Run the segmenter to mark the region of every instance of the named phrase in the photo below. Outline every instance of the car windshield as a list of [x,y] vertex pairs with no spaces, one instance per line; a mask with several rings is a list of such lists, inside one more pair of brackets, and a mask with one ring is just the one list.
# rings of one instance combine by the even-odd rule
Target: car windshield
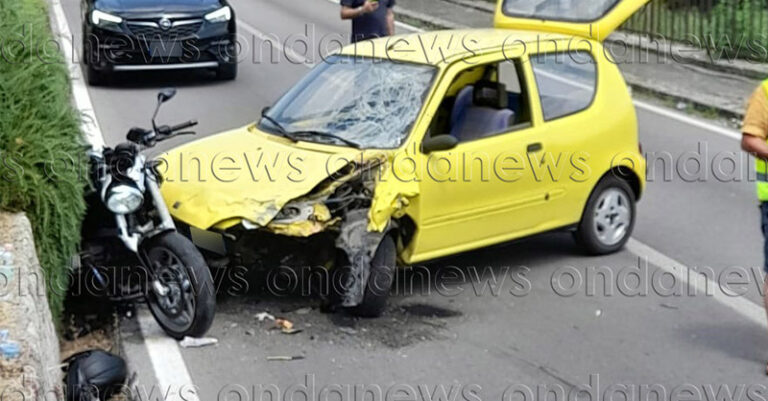
[[610,11],[620,0],[504,0],[504,5],[503,10],[505,14],[517,17],[531,18],[547,20],[570,21],[580,21],[593,22],[599,19]]
[[295,139],[363,148],[394,148],[399,146],[407,136],[422,107],[435,75],[435,67],[424,65],[400,63],[381,59],[368,59],[340,56],[333,56],[316,67],[284,96],[264,116],[260,124],[270,130]]

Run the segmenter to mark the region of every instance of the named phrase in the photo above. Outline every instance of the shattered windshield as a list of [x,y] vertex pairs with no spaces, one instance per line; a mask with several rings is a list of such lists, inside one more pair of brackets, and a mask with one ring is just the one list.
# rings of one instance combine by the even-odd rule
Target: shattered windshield
[[286,94],[263,117],[261,126],[292,139],[363,148],[397,148],[407,136],[423,105],[424,100],[431,86],[435,72],[434,66],[401,63],[380,59],[367,59],[339,56],[334,56],[319,65]]
[[599,19],[610,11],[620,0],[504,0],[503,10],[505,14],[516,17],[531,18],[547,20],[572,21],[583,21],[592,22]]

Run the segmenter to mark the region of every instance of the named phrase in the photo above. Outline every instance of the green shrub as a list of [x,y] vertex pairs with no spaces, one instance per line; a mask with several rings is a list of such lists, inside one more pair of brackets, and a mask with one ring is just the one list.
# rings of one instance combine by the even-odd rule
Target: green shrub
[[55,320],[60,316],[69,274],[70,258],[77,250],[80,236],[80,224],[85,208],[83,197],[86,163],[78,116],[70,101],[70,85],[67,68],[57,46],[53,44],[45,0],[0,0],[0,209],[13,212],[24,211],[32,223],[38,255],[45,274],[49,301]]

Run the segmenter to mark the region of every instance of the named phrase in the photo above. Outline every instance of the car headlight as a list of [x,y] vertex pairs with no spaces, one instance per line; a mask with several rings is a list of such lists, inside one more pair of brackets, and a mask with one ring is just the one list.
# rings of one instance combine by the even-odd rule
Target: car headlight
[[135,212],[142,204],[144,199],[141,191],[137,188],[127,185],[116,185],[109,190],[106,197],[106,205],[108,209],[114,213],[123,215]]
[[226,6],[207,14],[203,17],[209,22],[214,23],[225,22],[229,21],[232,17],[232,12],[230,6]]
[[118,24],[122,23],[123,19],[121,17],[117,16],[98,10],[93,10],[91,14],[91,20],[94,25],[101,26],[106,26],[112,24]]

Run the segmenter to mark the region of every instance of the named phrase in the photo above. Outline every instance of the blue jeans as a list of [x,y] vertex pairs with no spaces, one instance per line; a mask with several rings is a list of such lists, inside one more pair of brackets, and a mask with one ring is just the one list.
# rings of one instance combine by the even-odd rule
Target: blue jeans
[[764,270],[768,275],[768,202],[764,202],[760,204],[761,218],[761,225],[762,231],[764,238]]

